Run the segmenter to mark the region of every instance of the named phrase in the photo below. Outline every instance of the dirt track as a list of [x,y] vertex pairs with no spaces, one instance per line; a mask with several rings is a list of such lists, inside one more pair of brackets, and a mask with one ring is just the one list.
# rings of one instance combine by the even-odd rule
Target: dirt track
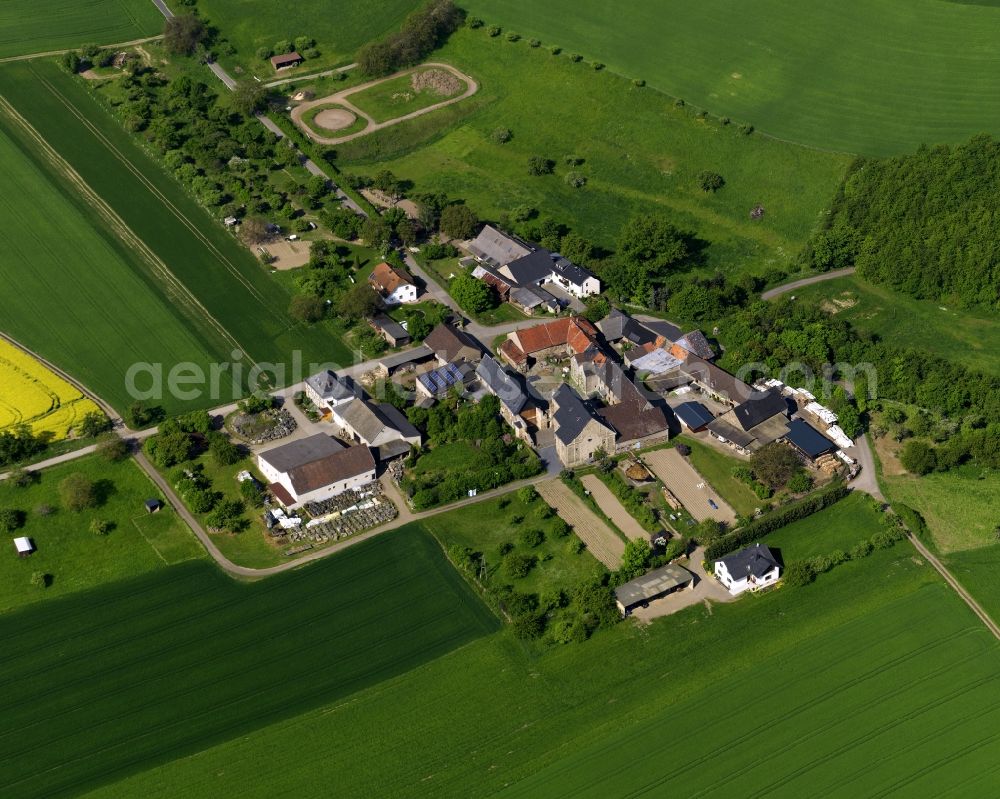
[[[709,518],[732,524],[736,516],[733,510],[689,463],[674,449],[664,449],[647,453],[642,457],[645,463],[677,498],[694,518],[699,521]],[[710,498],[717,506],[714,510],[709,503]]]
[[612,571],[620,567],[625,545],[620,537],[559,479],[539,483],[536,488],[544,500],[555,509],[560,517],[573,527],[574,532],[586,545],[591,554]]
[[[477,82],[451,65],[437,62],[429,62],[415,67],[320,98],[296,106],[291,113],[292,120],[299,129],[317,143],[331,145],[344,143],[354,139],[428,113],[468,98],[477,92],[479,87]],[[463,93],[430,106],[381,123],[377,122],[370,116],[351,103],[348,97],[371,87],[417,71],[427,67],[434,67],[446,70],[465,82],[467,87]],[[367,120],[368,124],[363,130],[344,136],[325,137],[320,135],[301,120],[303,115],[313,107],[333,103],[344,106],[360,119]]]
[[618,499],[604,483],[595,475],[586,475],[580,479],[586,489],[590,491],[599,508],[608,518],[612,519],[618,528],[630,539],[648,540],[649,535],[630,514]]

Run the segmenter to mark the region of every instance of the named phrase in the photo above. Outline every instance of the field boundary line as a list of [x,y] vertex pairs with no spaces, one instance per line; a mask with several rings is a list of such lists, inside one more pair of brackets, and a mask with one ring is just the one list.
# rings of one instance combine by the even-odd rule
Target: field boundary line
[[[208,310],[176,276],[167,265],[87,183],[73,168],[16,109],[4,96],[0,95],[0,113],[6,113],[36,144],[57,171],[63,174],[82,196],[107,222],[110,228],[126,246],[137,252],[163,281],[168,294],[176,297],[179,303],[187,302],[186,309],[190,312],[198,311],[223,340],[248,355],[247,350]],[[250,362],[257,365],[251,356]]]
[[251,294],[257,300],[269,308],[265,297],[215,245],[207,237],[190,218],[180,211],[140,169],[134,164],[64,95],[46,79],[39,76],[39,80],[67,109],[75,117],[151,192],[177,219],[195,235],[209,251]]
[[171,565],[158,549],[146,535],[137,521],[137,519],[142,517],[132,517],[130,520],[135,528],[137,529],[141,536],[164,564],[168,566]]
[[[77,50],[80,48],[66,48],[62,49],[25,54],[0,58],[0,64],[4,63],[21,61],[56,56]],[[116,48],[133,46],[161,40],[164,34],[158,34],[158,35],[122,42],[100,45],[103,49],[110,48]]]

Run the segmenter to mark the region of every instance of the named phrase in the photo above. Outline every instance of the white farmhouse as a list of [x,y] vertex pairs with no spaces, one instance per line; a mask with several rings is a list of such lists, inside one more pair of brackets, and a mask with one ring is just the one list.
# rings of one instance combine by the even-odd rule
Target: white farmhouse
[[417,287],[412,277],[406,271],[383,261],[375,267],[369,277],[369,283],[380,296],[386,305],[391,306],[406,303],[413,303],[417,301]]
[[754,591],[775,584],[780,577],[780,565],[770,549],[766,546],[757,543],[752,546],[726,556],[714,563],[714,576],[734,597],[748,590]]

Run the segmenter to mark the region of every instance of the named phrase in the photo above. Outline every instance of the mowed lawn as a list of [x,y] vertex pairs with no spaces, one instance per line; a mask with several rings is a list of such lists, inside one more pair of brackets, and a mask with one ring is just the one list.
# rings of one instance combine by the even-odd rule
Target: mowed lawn
[[[6,642],[0,655],[0,741],[0,794],[6,797],[69,796],[216,744],[342,698],[417,667],[497,628],[498,622],[450,566],[432,537],[410,530],[408,535],[389,534],[359,545],[321,563],[257,583],[238,583],[203,562],[183,565],[0,617],[0,634]],[[298,762],[316,763],[313,740],[298,739]]]
[[[419,0],[358,0],[352,3],[341,0],[297,0],[293,3],[276,3],[271,0],[198,0],[198,13],[219,29],[221,36],[230,42],[238,52],[233,56],[222,56],[223,63],[238,64],[264,79],[295,76],[296,69],[276,76],[270,63],[256,57],[256,51],[262,47],[270,48],[279,41],[305,36],[315,39],[320,58],[308,61],[296,70],[305,73],[333,64],[353,61],[355,52],[364,44],[398,28],[406,16],[420,5]],[[181,13],[185,8],[176,0],[168,0],[175,12]]]
[[[145,277],[136,255],[102,234],[93,212],[32,159],[24,140],[11,137],[6,118],[0,115],[0,161],[4,166],[4,190],[0,195],[0,206],[6,226],[0,260],[0,328],[26,346],[55,363],[120,410],[132,402],[126,390],[125,375],[131,364],[144,361],[189,362],[205,366],[228,355],[223,340],[200,334]],[[163,404],[168,411],[179,410],[183,404],[167,397]]]
[[622,6],[597,0],[554,0],[542,4],[529,0],[466,0],[469,12],[512,30],[607,63],[610,70],[647,80],[651,85],[715,114],[751,123],[772,136],[830,150],[876,155],[909,152],[922,143],[957,142],[984,131],[1000,134],[1000,50],[994,34],[1000,24],[1000,9],[996,5],[918,0],[851,0],[837,3],[717,0],[693,3],[682,0],[654,0]]
[[87,43],[110,44],[157,35],[162,32],[163,18],[150,0],[4,0],[0,5],[0,58],[77,47]]
[[1000,317],[994,314],[958,308],[945,303],[915,299],[883,287],[873,286],[856,277],[847,277],[814,284],[795,291],[795,295],[804,300],[822,302],[824,308],[839,318],[845,318],[860,331],[874,333],[893,345],[918,349],[987,373],[1000,375]]
[[[783,589],[707,611],[701,604],[642,628],[626,623],[585,643],[537,653],[500,634],[341,702],[333,703],[95,792],[94,797],[248,796],[313,795],[316,785],[336,783],[339,795],[393,797],[768,796],[981,795],[991,793],[1000,746],[1000,654],[997,643],[906,543],[826,573],[806,589]],[[309,757],[302,757],[302,741],[309,741]]]
[[[849,159],[738,132],[713,120],[698,120],[690,109],[676,109],[671,98],[648,87],[638,88],[623,78],[519,42],[490,37],[482,30],[462,29],[432,56],[476,78],[481,90],[467,100],[336,147],[340,165],[369,174],[383,167],[414,183],[417,191],[440,191],[467,201],[482,217],[494,219],[522,205],[534,208],[604,247],[612,247],[623,224],[634,214],[664,211],[680,227],[711,243],[703,254],[708,267],[730,273],[789,265],[822,216],[847,166]],[[720,173],[727,183],[713,195],[700,190],[697,177],[704,169]],[[535,177],[528,173],[528,158],[538,155],[556,161],[555,174]],[[496,145],[490,135],[498,128],[510,129],[512,140]],[[571,171],[586,177],[586,186],[575,189],[565,181]],[[767,209],[763,219],[751,220],[748,214],[759,203]],[[583,159],[583,164],[566,165],[565,156]]]
[[[289,365],[293,351],[298,351],[304,364],[329,361],[348,362],[351,354],[329,327],[297,325],[287,314],[290,294],[274,281],[257,260],[185,193],[181,186],[142,150],[117,122],[89,93],[83,81],[71,77],[52,62],[25,62],[0,66],[0,92],[159,258],[193,298],[176,300],[192,318],[199,317],[203,325],[226,331],[230,346],[247,354],[254,361]],[[164,293],[167,289],[159,275],[150,275]],[[155,349],[146,359],[157,360]]]
[[[0,508],[15,509],[25,514],[25,525],[13,534],[31,538],[37,550],[28,558],[16,558],[8,537],[4,537],[0,558],[0,612],[150,572],[187,560],[205,557],[203,547],[169,506],[149,515],[143,503],[150,498],[164,498],[132,458],[112,464],[96,454],[38,472],[37,483],[21,488],[8,481],[0,481]],[[82,474],[95,484],[99,505],[77,512],[66,509],[60,499],[59,484],[72,474]],[[95,518],[111,523],[107,535],[97,535],[88,528]],[[48,586],[44,588],[31,584],[32,575],[37,572],[48,575]]]
[[761,542],[778,551],[784,563],[826,555],[838,549],[848,553],[854,545],[866,540],[881,530],[881,514],[872,506],[869,496],[856,491],[828,508],[784,527],[764,537]]

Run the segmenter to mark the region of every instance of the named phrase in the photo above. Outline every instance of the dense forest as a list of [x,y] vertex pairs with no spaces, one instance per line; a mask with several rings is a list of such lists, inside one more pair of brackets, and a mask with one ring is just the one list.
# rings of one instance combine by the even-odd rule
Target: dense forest
[[816,236],[805,254],[812,267],[823,270],[855,264],[863,278],[918,298],[958,302],[968,307],[1000,308],[1000,246],[996,233],[1000,220],[1000,142],[983,134],[960,146],[923,147],[912,155],[891,158],[859,160],[849,174],[834,205],[829,227]]

